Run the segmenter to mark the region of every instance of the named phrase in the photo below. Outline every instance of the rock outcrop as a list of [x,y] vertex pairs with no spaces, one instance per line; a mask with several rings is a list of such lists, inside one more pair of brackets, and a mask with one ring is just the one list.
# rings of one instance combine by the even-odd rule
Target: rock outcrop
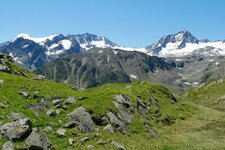
[[67,116],[71,119],[69,120],[71,120],[75,122],[76,122],[78,129],[82,132],[86,132],[93,131],[94,129],[94,123],[92,119],[90,114],[87,112],[85,108],[81,107],[80,107],[76,109]]
[[32,128],[32,122],[27,118],[23,118],[25,119],[21,119],[14,121],[11,122],[3,125],[1,126],[0,127],[0,137],[3,137],[8,138],[8,139],[13,141],[25,139],[30,133]]
[[32,132],[26,140],[27,146],[28,144],[28,149],[31,150],[35,150],[37,149],[40,150],[38,149],[43,150],[50,150],[52,145],[49,141],[47,137],[37,128],[34,128]]

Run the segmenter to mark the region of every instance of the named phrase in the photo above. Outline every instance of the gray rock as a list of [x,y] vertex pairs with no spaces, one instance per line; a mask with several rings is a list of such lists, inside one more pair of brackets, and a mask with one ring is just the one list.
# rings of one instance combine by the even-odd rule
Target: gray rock
[[62,108],[64,106],[61,104],[59,104],[54,107],[56,108]]
[[73,98],[75,97],[68,97],[65,101],[64,103],[68,105],[75,103],[77,101]]
[[31,150],[37,149],[40,150],[38,149],[44,150],[48,150],[52,149],[52,147],[51,149],[52,145],[48,139],[38,128],[34,128],[32,132],[26,140],[27,146],[28,144],[28,149]]
[[156,131],[152,130],[149,130],[147,131],[149,135],[154,136],[156,135]]
[[76,126],[76,122],[72,121],[70,122],[69,122],[63,125],[64,128],[72,128]]
[[2,150],[14,150],[14,145],[11,141],[6,141],[8,142],[4,143],[3,147],[2,145]]
[[55,117],[57,114],[55,110],[53,109],[49,110],[46,112],[46,114],[49,118],[50,117]]
[[81,139],[80,140],[81,145],[82,144],[87,141],[90,140],[90,137],[85,137]]
[[66,129],[60,128],[56,131],[57,136],[60,137],[65,137],[66,135]]
[[76,122],[77,125],[79,130],[82,132],[86,132],[93,131],[94,129],[94,123],[92,119],[90,114],[84,109],[86,108],[80,107],[76,109],[67,116],[73,121]]
[[31,131],[32,127],[32,123],[31,122],[28,118],[23,118],[25,119],[22,119],[5,124],[1,126],[0,127],[0,137],[4,137],[9,139],[10,140],[14,141],[17,140],[21,140],[27,137]]
[[109,124],[109,121],[107,117],[105,116],[104,115],[101,119],[101,123],[102,125],[106,125]]
[[109,143],[109,141],[101,140],[100,139],[97,143],[100,145],[104,145]]
[[56,106],[57,105],[61,104],[62,103],[61,99],[56,99],[52,101],[52,104]]
[[75,136],[78,134],[74,131],[71,131],[71,134]]
[[0,64],[0,71],[3,72],[4,72],[12,74],[13,72],[10,68],[4,65]]
[[150,99],[150,103],[154,106],[157,106],[157,102],[152,96]]
[[118,110],[118,117],[126,123],[130,123],[132,121],[133,115],[133,109],[134,109],[131,103],[130,102],[130,98],[128,96],[124,95],[116,95],[115,100],[114,102],[113,102],[116,107]]
[[115,99],[115,101],[121,104],[123,104],[127,106],[131,106],[130,100],[129,96],[120,94],[121,95],[116,95],[114,99]]
[[103,128],[103,130],[109,133],[112,133],[113,135],[114,131],[113,126],[110,124],[109,124]]
[[95,147],[92,145],[87,145],[87,149],[93,149]]
[[5,109],[9,107],[9,106],[5,104],[0,102],[0,108],[1,108]]
[[82,96],[76,97],[77,100],[84,100],[88,98],[89,97]]
[[8,116],[8,117],[11,121],[15,121],[26,118],[22,115],[18,113],[10,113]]
[[22,91],[18,93],[26,98],[28,98],[29,94],[28,92]]
[[122,121],[118,119],[116,115],[115,116],[112,112],[108,112],[107,115],[111,124],[116,128],[123,133],[126,133],[126,126]]
[[59,115],[61,112],[61,110],[57,109],[56,111],[55,109],[56,115]]
[[121,150],[126,150],[126,148],[122,145],[114,141],[111,142],[111,143],[116,149]]
[[72,138],[69,138],[68,142],[69,146],[72,146],[75,142],[76,141]]
[[38,80],[42,80],[46,79],[46,77],[42,75],[36,75],[38,76],[33,79]]
[[145,103],[140,100],[137,100],[137,108],[139,113],[143,115],[145,114],[149,114],[150,112],[149,108],[145,105]]
[[129,89],[133,87],[134,86],[128,85],[124,87],[126,88],[124,89]]
[[2,79],[0,79],[0,85],[4,83],[4,80]]
[[47,125],[44,129],[45,132],[50,133],[53,131],[52,128],[53,127],[48,126]]

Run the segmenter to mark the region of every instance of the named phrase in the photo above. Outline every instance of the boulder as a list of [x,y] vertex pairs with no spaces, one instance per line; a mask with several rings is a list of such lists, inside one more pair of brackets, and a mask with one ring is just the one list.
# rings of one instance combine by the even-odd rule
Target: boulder
[[59,128],[56,132],[57,136],[60,137],[65,137],[66,135],[66,129]]
[[147,131],[149,135],[154,136],[156,135],[156,131],[152,130],[149,130]]
[[69,122],[63,125],[64,128],[72,128],[76,126],[76,122],[72,121]]
[[56,99],[52,101],[52,104],[56,106],[57,105],[61,104],[62,103],[61,99]]
[[126,148],[122,145],[114,141],[111,142],[111,143],[116,149],[121,150],[126,150]]
[[87,149],[94,149],[94,146],[92,145],[87,145]]
[[85,137],[81,139],[80,140],[81,145],[82,144],[87,141],[90,140],[90,137]]
[[2,79],[0,79],[0,85],[4,83],[4,80]]
[[82,96],[76,97],[77,100],[84,100],[88,98],[89,97]]
[[128,124],[129,123],[132,121],[134,108],[130,102],[130,98],[126,95],[116,95],[115,100],[114,102],[113,102],[117,109],[118,109],[118,113],[117,116],[126,123]]
[[29,94],[28,92],[22,91],[18,93],[26,98],[28,98]]
[[42,80],[46,79],[46,77],[42,75],[36,75],[38,76],[33,79],[36,80]]
[[48,139],[47,136],[42,133],[38,128],[34,128],[32,132],[26,140],[27,146],[28,144],[28,149],[31,150],[37,150],[35,149],[40,150],[38,149],[43,150],[48,150],[52,149],[52,147],[51,149],[52,145]]
[[121,132],[124,133],[126,133],[126,126],[122,121],[118,119],[116,115],[115,116],[112,112],[108,112],[107,115],[111,124]]
[[48,126],[47,125],[44,129],[45,132],[50,133],[53,131],[52,128],[53,127]]
[[55,109],[56,115],[59,115],[61,112],[61,110],[57,109],[56,111]]
[[75,142],[76,141],[72,138],[69,138],[68,142],[69,146],[72,146]]
[[130,100],[129,96],[120,94],[118,95],[116,95],[114,99],[115,101],[121,104],[123,104],[128,107],[131,106]]
[[109,141],[101,140],[100,139],[97,143],[100,145],[104,145],[109,143]]
[[2,64],[0,64],[0,72],[4,72],[12,74],[13,72],[10,68]]
[[14,150],[14,145],[11,141],[7,141],[7,142],[3,144],[2,149],[3,150]]
[[81,107],[80,107],[76,109],[67,116],[73,121],[76,122],[78,129],[82,132],[86,132],[93,131],[94,129],[94,123],[92,119],[90,114],[87,112],[85,108]]
[[109,133],[112,133],[113,135],[114,131],[113,126],[110,124],[109,124],[103,128],[103,130]]
[[1,108],[5,109],[9,107],[9,106],[5,104],[0,102],[0,108]]
[[137,100],[137,108],[139,113],[143,115],[147,114],[151,113],[150,112],[149,108],[145,105],[145,103],[140,100]]
[[8,116],[8,117],[11,121],[15,121],[26,118],[22,115],[18,113],[10,113]]
[[152,97],[150,97],[150,102],[153,106],[157,106],[157,101]]
[[21,119],[14,121],[11,122],[3,125],[1,126],[0,127],[0,137],[3,137],[8,138],[8,139],[13,141],[25,139],[30,133],[32,128],[32,122],[27,118],[23,118],[25,119]]
[[46,114],[48,117],[54,117],[58,114],[57,113],[54,109],[51,109],[47,111]]
[[75,97],[69,97],[65,100],[64,104],[65,104],[69,105],[75,103],[77,101],[73,98]]

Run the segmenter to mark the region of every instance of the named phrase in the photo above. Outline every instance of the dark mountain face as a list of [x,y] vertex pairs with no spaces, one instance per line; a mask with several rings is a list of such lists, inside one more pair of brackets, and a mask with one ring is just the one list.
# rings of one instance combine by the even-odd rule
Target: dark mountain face
[[45,48],[34,42],[26,39],[20,38],[19,38],[13,42],[7,44],[2,46],[1,49],[1,53],[6,54],[10,54],[8,55],[14,56],[14,60],[18,63],[23,67],[33,70],[37,68],[42,66],[48,62],[47,59],[47,57],[45,53]]
[[166,35],[162,37],[159,41],[151,45],[146,47],[147,50],[150,51],[151,51],[156,54],[160,52],[163,49],[161,48],[167,47],[165,46],[169,43],[175,43],[179,42],[178,48],[180,48],[180,49],[185,47],[186,45],[186,43],[197,43],[198,45],[199,41],[196,37],[195,37],[188,31],[185,30],[185,31],[178,32],[177,34]]
[[[35,71],[38,74],[42,74],[46,76],[50,79],[59,82],[70,83],[82,88],[96,86],[108,83],[124,83],[133,81],[138,80],[147,80],[156,81],[167,82],[170,80],[165,80],[171,78],[171,75],[166,76],[167,71],[175,68],[176,67],[174,62],[167,62],[162,58],[155,57],[149,56],[143,53],[137,52],[129,52],[120,50],[104,49],[92,49],[87,52],[80,54],[65,57],[58,59]],[[163,79],[162,78],[163,75],[165,75]],[[158,75],[161,74],[161,76]]]

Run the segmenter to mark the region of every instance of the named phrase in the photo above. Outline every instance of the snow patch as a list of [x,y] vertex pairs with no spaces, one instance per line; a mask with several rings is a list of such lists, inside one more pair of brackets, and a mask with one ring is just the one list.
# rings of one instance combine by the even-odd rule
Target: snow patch
[[117,54],[119,52],[117,51],[113,50],[114,54]]
[[[189,54],[194,51],[198,49],[201,49],[207,47],[213,47],[215,48],[211,51],[214,53],[220,54],[221,55],[225,55],[225,43],[221,42],[223,41],[218,41],[216,42],[210,42],[206,43],[200,42],[199,44],[195,43],[186,43],[186,47],[179,49],[178,46],[179,46],[181,42],[171,43],[167,43],[166,47],[161,50],[159,54],[159,56],[163,57],[174,56],[182,57],[183,56]],[[208,54],[208,52],[205,53]]]
[[27,44],[21,47],[24,49],[26,48],[30,45]]
[[52,44],[49,48],[49,49],[53,49],[59,46],[59,44]]
[[51,40],[56,36],[58,36],[58,34],[54,34],[47,37],[37,38],[35,38],[27,34],[23,33],[22,33],[18,35],[12,40],[13,43],[16,39],[21,38],[22,38],[34,41],[35,43],[42,44],[43,46],[43,42],[45,42],[47,40]]
[[59,44],[62,44],[65,50],[67,50],[71,48],[72,42],[69,40],[63,40],[59,42],[61,43]]
[[130,74],[131,78],[137,79],[137,76],[136,76],[132,74],[131,75]]
[[32,57],[31,52],[28,53],[28,54],[30,58]]
[[147,50],[144,48],[139,48],[125,47],[116,46],[112,48],[115,49],[120,49],[126,51],[135,51],[147,53]]

